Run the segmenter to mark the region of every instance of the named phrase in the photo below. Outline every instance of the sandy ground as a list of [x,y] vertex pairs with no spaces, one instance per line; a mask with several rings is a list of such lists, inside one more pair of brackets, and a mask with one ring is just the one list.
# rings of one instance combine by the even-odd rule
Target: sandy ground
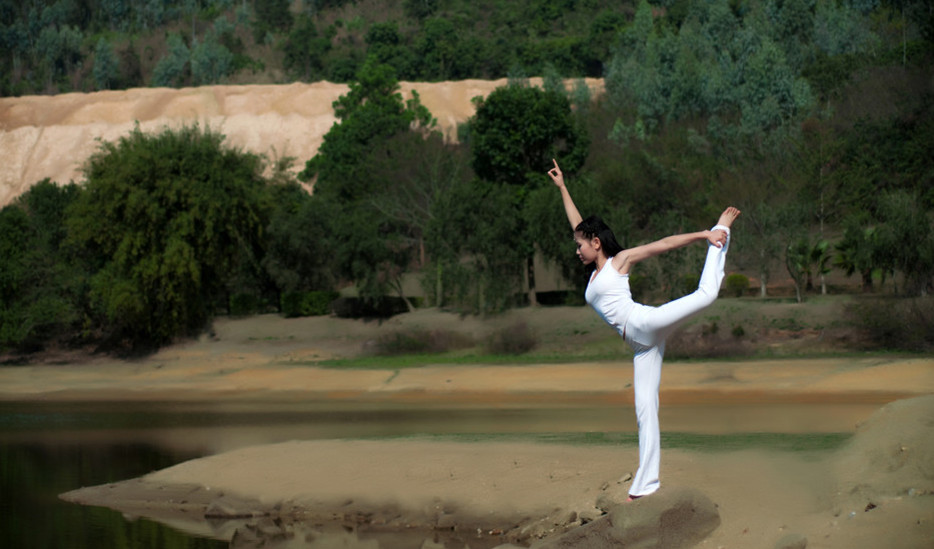
[[[814,453],[752,450],[718,452],[663,449],[662,487],[687,487],[701,491],[717,504],[722,523],[700,546],[723,548],[773,547],[788,534],[806,536],[810,548],[882,547],[931,548],[934,538],[934,358],[869,357],[738,362],[666,363],[662,393],[663,429],[691,432],[856,432],[844,449]],[[624,499],[628,482],[618,482],[638,466],[635,447],[585,446],[516,442],[460,443],[410,439],[387,441],[336,440],[296,441],[234,449],[113,485],[83,489],[64,496],[71,501],[114,507],[130,514],[149,516],[202,535],[228,539],[245,531],[271,534],[266,546],[281,547],[272,539],[319,539],[324,525],[353,524],[355,528],[424,532],[430,547],[493,547],[507,541],[529,546],[599,517],[607,503]],[[631,403],[631,370],[626,362],[500,366],[483,365],[435,366],[397,370],[375,369],[340,370],[309,366],[309,360],[358,354],[381,331],[421,325],[457,324],[459,330],[480,335],[489,323],[428,310],[402,316],[382,324],[326,318],[286,320],[273,316],[217,322],[213,336],[173,346],[145,359],[126,361],[99,357],[0,369],[0,399],[15,401],[78,401],[111,400],[248,403],[310,401],[368,403],[373,406],[456,407],[556,406],[588,404],[625,407]],[[272,527],[256,521],[204,521],[204,512],[211,509],[272,513],[278,518]],[[731,424],[718,427],[717,410],[732,409]],[[317,546],[357,546],[341,536]]]

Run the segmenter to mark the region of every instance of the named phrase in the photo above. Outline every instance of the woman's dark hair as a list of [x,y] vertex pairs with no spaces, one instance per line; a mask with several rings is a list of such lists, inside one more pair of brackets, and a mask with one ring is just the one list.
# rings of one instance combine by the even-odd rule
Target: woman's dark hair
[[590,216],[580,222],[575,229],[575,232],[580,232],[586,239],[599,238],[602,248],[608,257],[612,257],[624,250],[622,246],[618,243],[614,234],[610,228],[603,220],[596,216]]

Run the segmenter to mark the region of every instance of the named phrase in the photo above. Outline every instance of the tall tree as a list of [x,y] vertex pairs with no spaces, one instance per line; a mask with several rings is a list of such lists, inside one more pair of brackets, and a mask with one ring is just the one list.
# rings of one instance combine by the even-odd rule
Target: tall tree
[[190,56],[190,65],[193,84],[198,85],[206,85],[219,83],[232,72],[234,55],[227,47],[220,43],[214,31],[207,33],[201,41],[194,41]]
[[283,62],[285,69],[294,76],[304,81],[311,81],[314,77],[324,74],[325,64],[325,56],[332,48],[331,40],[336,33],[334,27],[328,27],[327,31],[323,33],[319,32],[312,17],[303,14],[299,17],[282,46],[284,55]]
[[92,294],[104,312],[107,330],[114,344],[126,344],[138,349],[153,348],[180,336],[194,335],[208,325],[232,269],[244,257],[258,257],[262,232],[267,223],[268,209],[260,157],[223,146],[223,135],[197,125],[165,130],[157,134],[145,134],[138,128],[116,142],[104,143],[85,165],[86,187],[69,212],[69,235],[74,242],[105,258],[102,268],[92,277]]
[[879,228],[878,245],[891,255],[895,269],[904,274],[906,291],[912,294],[924,296],[931,290],[934,283],[934,215],[923,207],[918,196],[904,191],[897,191],[883,194],[880,201],[880,215],[882,222]]
[[572,174],[580,169],[587,155],[589,139],[586,133],[573,117],[569,101],[564,94],[519,84],[512,84],[495,90],[478,103],[476,113],[470,120],[470,142],[473,158],[472,164],[477,175],[488,181],[520,186],[534,186],[543,183],[542,174],[550,167],[553,158],[559,158],[564,172]]
[[102,37],[99,40],[95,49],[93,73],[96,86],[99,90],[111,89],[115,87],[119,79],[119,68],[117,59],[112,47],[108,41]]
[[191,54],[180,35],[176,34],[170,34],[167,41],[168,50],[155,66],[152,77],[152,85],[160,87],[176,87],[184,85],[188,80],[190,73],[189,63]]
[[404,102],[392,66],[378,64],[372,57],[361,69],[349,92],[334,102],[335,113],[339,120],[326,135],[315,157],[309,160],[300,177],[314,181],[314,198],[327,204],[330,232],[336,244],[336,261],[342,277],[355,283],[361,295],[366,298],[380,297],[392,288],[401,290],[401,277],[413,259],[416,249],[410,245],[410,227],[381,213],[374,202],[374,197],[384,195],[385,189],[397,183],[385,180],[385,174],[373,173],[371,166],[374,151],[387,151],[387,141],[406,132],[430,129],[435,122],[414,91],[412,99]]
[[0,211],[0,348],[10,347],[28,351],[38,349],[57,339],[67,339],[71,330],[84,318],[82,295],[84,290],[85,278],[75,259],[63,246],[65,234],[65,211],[79,193],[76,185],[59,186],[46,179],[35,184],[12,204]]
[[[559,159],[564,173],[573,174],[579,170],[587,156],[590,140],[572,112],[569,100],[563,90],[545,90],[518,82],[496,89],[478,104],[476,113],[469,122],[473,169],[479,178],[505,187],[501,190],[483,190],[495,197],[504,192],[515,197],[511,201],[516,209],[509,216],[521,220],[522,199],[533,189],[544,184],[544,173],[552,164],[553,159]],[[478,233],[509,239],[498,244],[514,251],[511,255],[523,259],[519,272],[526,272],[530,303],[535,304],[534,242],[529,230],[503,234],[488,231]],[[497,264],[504,258],[497,258]]]
[[[429,241],[428,236],[432,226],[446,215],[445,208],[456,207],[448,202],[453,191],[470,183],[472,177],[466,147],[445,143],[439,131],[426,136],[413,132],[403,132],[391,138],[371,152],[366,161],[374,178],[392,182],[375,193],[369,202],[379,215],[396,226],[399,238],[398,245],[408,248],[412,253],[411,260],[413,269],[423,269],[425,286],[431,288],[435,304],[444,306],[446,293],[446,271],[461,259],[447,241]],[[434,248],[431,244],[443,244],[442,248]]]

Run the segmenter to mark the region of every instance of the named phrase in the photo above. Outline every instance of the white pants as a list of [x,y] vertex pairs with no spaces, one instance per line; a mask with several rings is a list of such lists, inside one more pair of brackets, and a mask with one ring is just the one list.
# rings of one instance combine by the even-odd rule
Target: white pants
[[[724,274],[726,256],[729,243],[729,231],[727,231],[727,243],[721,248],[709,245],[698,289],[691,294],[657,307],[637,304],[627,320],[625,330],[626,340],[634,349],[634,401],[638,427],[639,453],[639,466],[629,491],[631,496],[643,496],[655,492],[659,487],[660,447],[660,430],[658,417],[661,371],[666,339],[682,321],[713,303],[717,297]],[[719,225],[713,229],[726,229]]]

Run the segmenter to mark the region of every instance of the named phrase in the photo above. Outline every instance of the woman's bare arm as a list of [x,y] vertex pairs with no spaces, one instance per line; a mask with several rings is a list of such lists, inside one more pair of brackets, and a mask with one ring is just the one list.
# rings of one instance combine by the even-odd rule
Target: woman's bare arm
[[628,274],[632,266],[647,259],[675,249],[681,248],[698,241],[706,241],[721,248],[726,242],[726,232],[718,229],[669,236],[651,243],[625,250],[613,257],[613,266],[622,274]]
[[556,161],[553,158],[554,168],[548,171],[548,174],[552,179],[561,192],[563,205],[569,222],[573,232],[581,222],[582,218],[575,205],[566,187],[562,173]]

